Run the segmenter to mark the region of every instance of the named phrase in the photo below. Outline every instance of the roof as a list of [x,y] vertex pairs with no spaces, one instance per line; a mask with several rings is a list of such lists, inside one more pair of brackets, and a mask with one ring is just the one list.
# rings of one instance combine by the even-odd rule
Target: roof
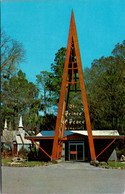
[[14,134],[15,131],[10,131],[6,129],[3,130],[2,142],[6,143],[9,142],[13,142],[15,139],[15,135],[14,137],[15,132]]
[[25,133],[24,129],[21,133],[20,131],[20,135],[19,133],[22,143],[25,144],[31,144],[31,141],[24,138]]
[[[112,139],[116,138],[119,139],[124,139],[125,137],[124,135],[119,135],[118,131],[116,130],[93,130],[92,132],[93,136],[93,139]],[[32,139],[40,140],[38,139],[54,139],[55,132],[54,130],[52,131],[42,131],[38,134],[36,135],[38,136],[30,136],[24,137],[28,140],[29,139],[33,140]],[[63,139],[64,137],[64,140],[68,136],[75,134],[83,135],[84,136],[88,136],[88,131],[80,130],[75,130],[71,131],[65,131]]]
[[20,136],[16,136],[16,140],[17,144],[22,144],[22,140],[21,140]]
[[[117,130],[92,130],[92,135],[95,136],[119,136],[119,134]],[[71,132],[83,135],[88,136],[88,131],[81,130],[79,131],[75,130]]]
[[3,136],[1,136],[1,140],[2,144],[4,141],[3,140]]
[[[119,134],[117,130],[92,130],[93,137],[94,136],[119,136]],[[82,135],[88,136],[88,131],[82,130],[73,130],[71,131],[65,131],[64,136],[64,137],[70,135],[74,134],[74,133]],[[37,136],[49,137],[53,137],[55,135],[55,131],[41,131]]]
[[[54,129],[53,131],[41,131],[40,134],[39,132],[37,136],[50,137],[54,137],[55,133]],[[74,133],[74,132],[69,131],[65,131],[64,136],[64,137],[70,135]]]
[[24,139],[24,136],[22,139],[21,135],[17,135],[16,138],[17,145],[18,144],[31,144],[31,141],[26,139]]
[[24,138],[25,134],[25,130],[22,129],[10,131],[6,129],[3,130],[2,143],[12,142],[11,143],[14,141],[18,142],[16,143],[19,144],[31,144],[32,142],[31,141]]
[[41,137],[42,136],[47,136],[45,137],[54,136],[55,135],[55,131],[54,130],[52,131],[42,131],[39,133]]

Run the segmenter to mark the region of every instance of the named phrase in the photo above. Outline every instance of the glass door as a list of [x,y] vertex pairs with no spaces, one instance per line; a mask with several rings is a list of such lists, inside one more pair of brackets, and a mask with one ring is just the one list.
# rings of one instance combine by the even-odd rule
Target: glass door
[[70,144],[69,147],[69,152],[70,150],[69,156],[69,160],[75,160],[76,162],[77,158],[77,149],[76,144]]
[[85,156],[83,155],[85,155],[84,150],[84,142],[76,143],[75,142],[73,143],[69,142],[69,160],[74,161],[84,161],[85,160]]
[[84,146],[83,148],[84,145],[82,144],[77,144],[77,159],[78,161],[82,161],[84,159],[83,156],[83,152],[84,148],[83,150]]

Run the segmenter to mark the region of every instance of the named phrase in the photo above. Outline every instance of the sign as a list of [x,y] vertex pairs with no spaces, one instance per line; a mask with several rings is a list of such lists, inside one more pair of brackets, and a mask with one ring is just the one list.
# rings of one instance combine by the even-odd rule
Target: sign
[[78,151],[70,151],[70,154],[75,154],[76,156],[77,152]]
[[79,108],[75,105],[69,104],[68,108],[69,109],[65,111],[65,120],[63,121],[63,125],[65,122],[66,130],[79,130],[84,129],[84,126],[85,122],[83,118],[83,112],[79,112],[78,109]]

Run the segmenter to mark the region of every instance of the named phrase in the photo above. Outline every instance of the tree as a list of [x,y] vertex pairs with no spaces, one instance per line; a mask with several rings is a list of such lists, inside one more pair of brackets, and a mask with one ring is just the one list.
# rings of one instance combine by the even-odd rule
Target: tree
[[57,117],[53,114],[45,114],[47,115],[42,117],[41,115],[41,120],[40,129],[45,130],[55,130],[56,118]]
[[13,148],[14,135],[13,131],[8,130],[4,129],[3,132],[3,137],[2,135],[3,141],[5,144],[6,146],[7,144],[8,149],[9,147],[12,152]]
[[[19,115],[23,115],[28,114],[29,116],[34,115],[34,116],[38,115],[39,106],[37,106],[34,108],[35,105],[34,104],[38,105],[40,102],[38,98],[39,92],[38,88],[31,82],[28,82],[27,78],[26,80],[26,75],[20,69],[17,74],[13,76],[6,81],[3,82],[2,86],[1,99],[2,105],[1,109],[2,114],[2,118],[6,118],[11,121],[12,121],[13,125],[13,127],[15,130],[18,124],[17,121],[19,117]],[[24,116],[24,118],[23,121],[25,118]]]
[[0,46],[1,50],[1,58],[0,56],[1,62],[1,74],[2,82],[6,79],[8,79],[16,73],[19,67],[19,64],[25,60],[25,51],[22,44],[17,41],[12,39],[8,36],[7,36],[5,32],[2,32],[1,35],[1,42]]
[[50,112],[49,110],[50,115],[52,113],[51,109],[55,109],[54,110],[55,113],[57,111],[57,107],[58,105],[60,92],[62,79],[64,63],[65,61],[65,56],[66,50],[63,46],[62,48],[58,50],[58,51],[55,55],[54,63],[51,64],[51,68],[52,72],[42,71],[41,71],[39,75],[36,75],[37,81],[37,83],[41,92],[41,96],[42,102],[44,109],[44,116],[46,116],[47,112],[47,108],[49,108]]
[[[9,117],[10,119],[10,115],[13,117],[15,113],[14,114],[14,109],[12,109],[10,102],[8,107],[7,103],[7,98],[9,103],[9,98],[12,101],[11,97],[13,98],[14,95],[16,95],[12,92],[14,91],[9,91],[9,88],[11,88],[11,83],[14,78],[13,76],[15,75],[16,77],[16,74],[19,68],[19,64],[25,60],[25,51],[22,44],[17,41],[12,39],[11,37],[7,36],[5,32],[1,32],[1,42],[0,46],[1,50],[1,57],[0,55],[1,63],[1,92],[2,90],[1,98],[1,102],[2,108],[1,106],[2,112],[2,122],[5,117]],[[10,97],[10,93],[12,93],[13,95]],[[12,79],[12,80],[9,79],[13,78]],[[16,88],[16,83],[15,86]],[[3,127],[3,122],[2,125]]]
[[44,112],[44,116],[46,116],[47,112],[47,109],[49,106],[50,110],[50,114],[51,112],[51,97],[53,89],[52,78],[52,73],[45,71],[41,71],[39,75],[36,75],[37,81],[37,83],[41,92],[41,98]]
[[123,133],[124,111],[124,73],[125,59],[124,57],[125,45],[123,40],[123,44],[117,44],[115,48],[112,52],[114,56],[106,57],[102,57],[98,60],[94,60],[92,64],[91,69],[86,69],[85,72],[85,81],[87,90],[87,94],[91,119],[92,125],[94,129],[118,129],[120,133]]
[[53,103],[54,105],[58,106],[59,99],[61,87],[63,72],[64,65],[66,52],[66,48],[62,47],[62,48],[58,50],[58,51],[55,55],[54,63],[51,64],[51,69],[53,73],[52,80],[53,80],[52,85],[53,83],[53,97],[54,95],[53,100],[54,98]]
[[113,50],[112,53],[115,57],[120,57],[121,59],[125,59],[125,39],[122,44],[118,43]]

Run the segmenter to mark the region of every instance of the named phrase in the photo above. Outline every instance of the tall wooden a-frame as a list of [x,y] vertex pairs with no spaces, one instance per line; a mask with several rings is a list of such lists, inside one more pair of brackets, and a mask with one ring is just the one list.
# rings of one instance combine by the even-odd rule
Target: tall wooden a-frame
[[[77,84],[81,85],[80,86],[84,111],[85,116],[86,126],[88,133],[88,137],[89,145],[90,149],[91,159],[94,160],[96,159],[93,139],[91,126],[89,113],[87,101],[86,93],[83,75],[81,60],[78,42],[76,29],[73,11],[72,12],[70,26],[68,40],[66,54],[64,68],[62,82],[60,96],[59,102],[58,113],[56,123],[55,134],[54,138],[52,154],[52,158],[53,160],[57,160],[61,158],[62,147],[65,128],[66,123],[65,112],[67,106],[70,88],[71,88],[71,85],[74,86],[75,90],[77,90]],[[76,78],[78,74],[79,78]]]

